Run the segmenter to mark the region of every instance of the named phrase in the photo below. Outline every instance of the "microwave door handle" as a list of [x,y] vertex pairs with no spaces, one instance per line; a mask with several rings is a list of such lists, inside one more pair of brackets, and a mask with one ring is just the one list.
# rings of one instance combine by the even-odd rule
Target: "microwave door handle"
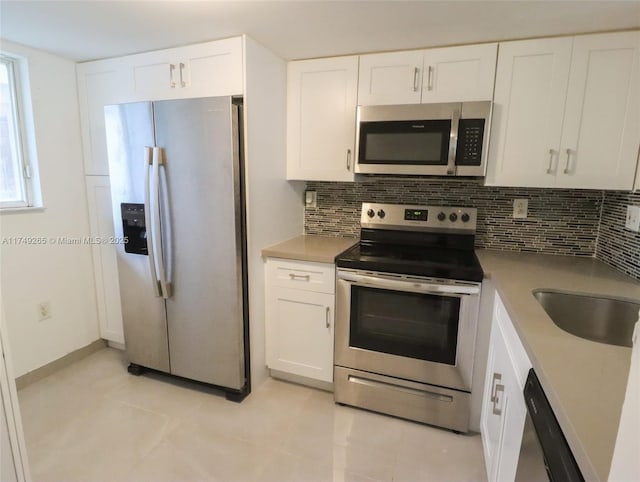
[[452,113],[451,120],[451,125],[449,147],[447,168],[446,175],[455,175],[456,171],[455,161],[456,159],[457,150],[458,132],[460,116],[460,109],[456,108]]

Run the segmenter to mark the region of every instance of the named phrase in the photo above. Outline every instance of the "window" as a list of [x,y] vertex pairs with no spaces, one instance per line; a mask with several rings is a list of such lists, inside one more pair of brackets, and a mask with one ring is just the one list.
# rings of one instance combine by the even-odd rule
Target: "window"
[[28,161],[24,147],[24,141],[22,130],[19,89],[17,79],[17,60],[0,54],[0,208],[16,208],[32,206],[31,186],[30,184],[31,174]]

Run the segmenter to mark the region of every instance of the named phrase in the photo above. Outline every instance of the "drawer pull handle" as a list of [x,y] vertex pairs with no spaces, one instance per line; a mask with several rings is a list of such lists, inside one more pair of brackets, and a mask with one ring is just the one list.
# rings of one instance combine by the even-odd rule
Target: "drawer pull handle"
[[291,280],[297,280],[310,281],[310,275],[300,275],[292,273],[290,273],[289,276]]
[[330,327],[330,308],[328,305],[326,308],[326,328],[329,329]]

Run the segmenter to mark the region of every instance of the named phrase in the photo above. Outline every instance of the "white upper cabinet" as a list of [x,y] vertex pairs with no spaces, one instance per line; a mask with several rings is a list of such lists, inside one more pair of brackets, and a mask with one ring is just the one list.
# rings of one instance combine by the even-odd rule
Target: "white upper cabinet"
[[640,32],[622,33],[576,37],[574,41],[562,137],[560,147],[561,161],[558,167],[557,187],[624,189],[632,189],[640,138]]
[[501,44],[497,67],[487,179],[487,184],[540,187],[550,185],[554,179],[554,173],[557,166],[573,38],[554,38],[549,39],[518,41]]
[[243,91],[242,37],[228,39],[135,55],[125,57],[134,98],[136,100],[158,100],[225,95],[240,95]]
[[497,44],[484,44],[467,46],[365,55],[360,57],[360,68],[358,92],[358,105],[406,104],[490,100],[493,95],[493,89],[497,50]]
[[473,101],[480,101],[491,100],[493,96],[497,51],[497,44],[487,44],[424,50],[424,75],[422,85],[421,103]]
[[289,62],[288,66],[287,89],[287,179],[296,180],[344,181],[353,181],[357,90],[358,78],[358,56]]
[[520,41],[501,44],[497,67],[487,184],[529,187],[562,187],[604,189],[632,189],[640,136],[640,81],[638,74],[640,55],[640,32],[629,32],[564,38]]
[[101,61],[77,64],[78,93],[83,144],[83,155],[86,175],[109,175],[108,166],[104,119],[104,106],[126,101],[130,96],[130,92],[127,88],[127,77],[125,67],[121,59],[113,59]]
[[412,104],[420,104],[421,94],[423,51],[409,51],[407,52],[400,52],[364,55],[360,56],[360,62],[358,88],[358,105]]
[[129,102],[230,95],[241,95],[243,91],[243,72],[242,37],[227,39],[189,46],[99,61],[78,64],[77,69],[78,90],[83,142],[85,175],[109,175],[103,109],[105,105]]

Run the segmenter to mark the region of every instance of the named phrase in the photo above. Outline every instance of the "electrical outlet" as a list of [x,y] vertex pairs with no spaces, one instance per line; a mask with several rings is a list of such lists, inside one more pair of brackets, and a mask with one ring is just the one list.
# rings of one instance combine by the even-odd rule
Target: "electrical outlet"
[[305,191],[305,206],[314,208],[317,207],[317,192],[315,191],[307,190],[309,191]]
[[513,218],[518,219],[523,219],[527,218],[528,212],[528,199],[514,199],[513,206]]
[[39,302],[37,309],[38,307],[38,320],[41,321],[51,318],[51,305],[49,301]]
[[627,206],[627,213],[625,223],[625,228],[636,232],[640,232],[640,206]]

